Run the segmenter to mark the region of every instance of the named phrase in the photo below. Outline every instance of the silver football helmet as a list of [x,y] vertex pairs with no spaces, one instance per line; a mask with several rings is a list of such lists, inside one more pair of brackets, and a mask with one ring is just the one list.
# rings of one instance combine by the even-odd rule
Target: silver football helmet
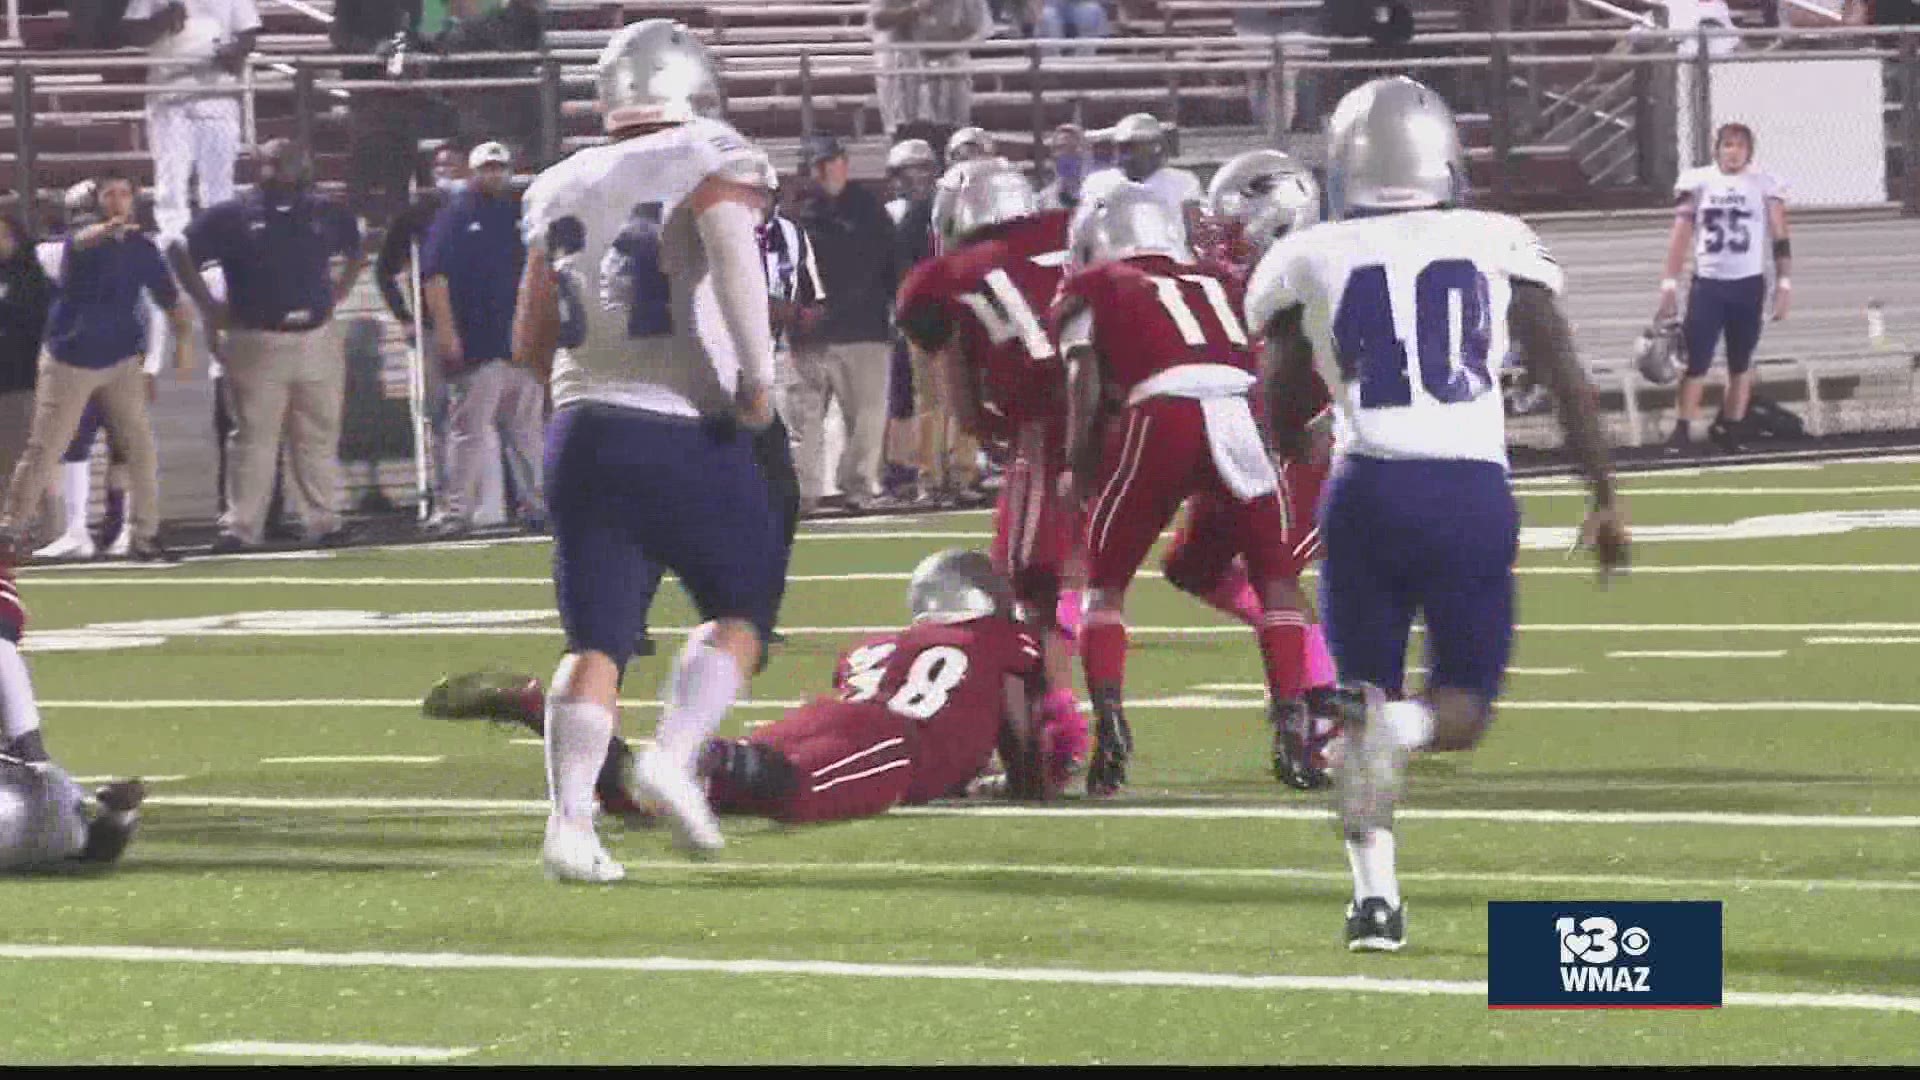
[[715,62],[702,43],[680,25],[669,19],[650,19],[628,25],[613,35],[597,60],[598,98],[607,132],[641,125],[683,123],[699,117],[720,119],[725,111],[725,94]]
[[892,146],[887,154],[886,167],[889,173],[905,168],[918,166],[929,168],[937,168],[938,160],[930,143],[923,139],[907,139]]
[[936,200],[936,217],[934,224],[938,234],[948,244],[964,241],[970,235],[990,226],[1034,216],[1041,212],[1038,197],[1022,172],[1004,158],[994,157],[965,161],[950,168],[940,181],[940,190],[947,197]]
[[1680,321],[1666,320],[1654,324],[1642,331],[1635,344],[1634,363],[1640,376],[1654,385],[1667,385],[1672,383],[1685,371],[1687,360],[1685,344]]
[[1428,208],[1457,202],[1466,189],[1465,159],[1453,113],[1436,92],[1404,76],[1372,80],[1343,97],[1329,122],[1327,179],[1330,216],[1344,219],[1355,209],[1392,210]]
[[913,571],[908,588],[908,605],[914,621],[954,624],[994,615],[1010,615],[1014,609],[1014,597],[1007,579],[996,570],[986,555],[976,551],[952,549],[926,557]]
[[1214,175],[1208,187],[1208,210],[1215,217],[1240,223],[1243,236],[1258,257],[1279,237],[1318,222],[1320,206],[1319,186],[1308,169],[1286,154],[1276,150],[1258,150],[1239,155],[1222,166]]
[[945,158],[950,165],[985,157],[993,156],[996,152],[995,143],[990,133],[979,127],[969,126],[957,130],[949,137],[945,149]]
[[1075,262],[1083,266],[1148,255],[1163,255],[1180,262],[1193,262],[1193,256],[1183,219],[1167,207],[1148,189],[1139,183],[1123,182],[1109,189],[1075,219],[1069,240],[1069,249]]

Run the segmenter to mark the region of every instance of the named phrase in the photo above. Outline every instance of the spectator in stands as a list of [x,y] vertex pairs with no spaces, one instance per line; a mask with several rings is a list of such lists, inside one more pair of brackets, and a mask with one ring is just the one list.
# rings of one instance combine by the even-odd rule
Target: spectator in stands
[[972,91],[969,53],[964,49],[899,51],[888,46],[933,43],[963,44],[989,37],[995,27],[986,0],[871,0],[869,12],[880,72],[877,83],[883,127],[891,139],[904,124],[921,122],[953,128],[969,123]]
[[[1108,36],[1109,19],[1103,0],[1041,0],[1041,7],[1035,29],[1036,36],[1045,39],[1098,39]],[[1073,51],[1083,55],[1092,55],[1093,46],[1085,46]]]
[[[432,156],[430,174],[407,211],[394,219],[382,243],[375,269],[376,284],[393,318],[403,329],[410,346],[430,351],[433,325],[431,309],[420,308],[420,320],[429,333],[423,338],[416,338],[415,315],[408,298],[412,291],[412,269],[419,246],[425,244],[427,233],[448,197],[464,188],[468,177],[467,154],[456,141],[442,144]],[[435,510],[442,511],[449,487],[447,448],[448,393],[437,362],[424,353],[422,359],[426,381],[424,402],[431,438],[429,467],[433,491],[421,495],[441,501]]]
[[234,169],[241,138],[241,102],[234,92],[262,25],[254,0],[131,0],[119,35],[126,44],[147,48],[155,61],[149,82],[168,89],[147,96],[148,138],[155,165],[155,214],[162,236],[177,237],[190,219],[188,183],[197,173],[199,204],[203,210],[232,197]]
[[68,0],[67,6],[71,47],[81,50],[105,50],[115,48],[119,43],[118,33],[128,5],[128,0]]
[[88,401],[99,391],[107,419],[128,460],[130,486],[131,558],[141,561],[172,560],[159,541],[158,469],[142,358],[145,335],[139,314],[143,293],[167,311],[177,331],[176,366],[184,371],[192,356],[185,346],[185,315],[178,292],[156,247],[134,221],[135,193],[131,179],[112,173],[98,181],[101,221],[71,234],[63,261],[62,283],[48,318],[45,347],[28,438],[0,512],[0,549],[18,548],[54,472],[59,455],[73,439]]
[[[289,140],[274,139],[262,147],[258,188],[204,213],[168,251],[177,277],[201,309],[211,350],[225,361],[237,421],[226,512],[213,550],[225,554],[261,544],[279,448],[285,435],[293,499],[308,540],[329,548],[352,540],[340,517],[341,471],[338,455],[345,374],[343,337],[333,312],[365,268],[357,222],[343,209],[311,193],[312,167],[304,152]],[[230,293],[224,304],[212,298],[199,267],[219,262]],[[346,259],[345,273],[335,279],[329,265],[335,255]]]
[[520,203],[511,187],[512,155],[504,144],[490,141],[475,148],[468,163],[472,176],[463,189],[449,196],[432,225],[421,255],[426,305],[433,315],[434,356],[450,391],[449,485],[444,513],[431,528],[442,537],[459,537],[470,531],[485,472],[501,470],[501,443],[518,459],[528,483],[516,487],[519,523],[530,529],[544,531],[546,516],[540,488],[541,445],[545,418],[545,389],[528,368],[511,362],[512,324],[526,251],[519,228]]
[[1090,169],[1091,157],[1084,127],[1074,123],[1062,123],[1048,137],[1049,165],[1053,178],[1038,192],[1042,209],[1072,209],[1078,206],[1082,184]]
[[[423,132],[433,127],[433,110],[426,95],[395,92],[359,92],[351,95],[350,156],[348,178],[351,207],[379,228],[402,210],[408,199],[408,181],[418,154],[417,142]],[[422,13],[421,0],[336,0],[329,40],[337,53],[382,56],[386,63],[342,66],[341,76],[355,80],[403,79],[411,73],[408,57],[423,46],[418,36]]]
[[36,258],[31,238],[17,217],[0,217],[0,500],[5,497],[14,470],[24,450],[34,409],[34,391],[42,344],[53,297],[53,286]]
[[1316,130],[1319,122],[1319,104],[1314,72],[1300,70],[1298,62],[1310,54],[1304,39],[1324,31],[1323,20],[1319,10],[1236,8],[1233,14],[1235,34],[1240,37],[1266,39],[1278,37],[1281,42],[1283,65],[1282,101],[1273,101],[1268,73],[1261,72],[1252,76],[1253,114],[1256,123],[1267,125],[1269,109],[1280,108],[1283,129],[1299,132]]
[[[449,54],[542,52],[545,45],[545,18],[542,0],[511,0],[487,11],[478,0],[453,0],[448,9],[453,22],[435,43],[442,52]],[[458,138],[469,143],[502,136],[526,158],[542,165],[540,96],[538,87],[507,87],[476,93],[459,91],[451,95]],[[536,65],[520,61],[508,61],[491,64],[463,63],[449,69],[454,78],[501,78],[524,77],[537,73]]]
[[[838,400],[848,431],[839,469],[839,486],[849,508],[865,509],[879,493],[879,472],[887,417],[891,336],[890,309],[899,281],[893,226],[880,200],[864,188],[851,184],[847,153],[836,138],[827,136],[810,139],[804,158],[812,172],[815,187],[801,203],[796,218],[808,236],[825,291],[825,315],[811,332],[795,336],[794,357],[798,383],[790,397],[798,441],[803,507],[817,506],[825,490],[824,427],[829,401]],[[803,285],[800,294],[802,305],[815,299]]]

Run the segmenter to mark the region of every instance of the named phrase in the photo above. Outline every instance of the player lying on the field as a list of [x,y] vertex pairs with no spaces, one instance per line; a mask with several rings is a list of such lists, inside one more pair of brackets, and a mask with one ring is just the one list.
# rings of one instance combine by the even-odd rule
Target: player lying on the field
[[36,701],[29,674],[17,647],[25,627],[25,613],[9,564],[0,561],[0,870],[43,869],[111,864],[121,856],[134,832],[145,789],[139,780],[120,781],[101,788],[96,794],[97,807],[89,809],[87,796],[68,774],[51,762],[45,748]]
[[[698,770],[717,812],[762,816],[791,823],[854,819],[961,793],[986,772],[997,754],[1005,771],[1006,792],[1016,798],[1043,798],[1058,792],[1067,781],[1069,756],[1045,745],[1034,719],[1034,705],[1046,691],[1038,643],[1015,618],[1012,590],[981,553],[950,550],[930,557],[916,568],[907,594],[914,622],[902,631],[862,643],[844,654],[835,675],[835,689],[742,739],[710,738],[700,752]],[[493,719],[541,730],[543,700],[533,677],[476,673],[443,680],[427,697],[427,714],[454,719]],[[597,790],[606,811],[626,814],[639,810],[618,767],[609,765]],[[630,760],[631,752],[616,735],[608,760]]]

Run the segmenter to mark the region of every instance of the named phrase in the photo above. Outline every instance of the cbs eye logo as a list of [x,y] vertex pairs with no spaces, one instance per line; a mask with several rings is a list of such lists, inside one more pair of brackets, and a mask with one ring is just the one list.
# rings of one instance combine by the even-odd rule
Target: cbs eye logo
[[1651,934],[1636,925],[1621,932],[1613,919],[1605,917],[1589,917],[1581,921],[1569,916],[1556,920],[1560,964],[1570,964],[1577,961],[1597,965],[1613,963],[1623,953],[1629,957],[1641,957],[1651,949]]

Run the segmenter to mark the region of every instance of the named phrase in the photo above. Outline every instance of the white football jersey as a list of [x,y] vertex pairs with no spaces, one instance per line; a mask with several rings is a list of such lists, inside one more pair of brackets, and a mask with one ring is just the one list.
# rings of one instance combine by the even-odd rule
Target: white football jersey
[[[1141,182],[1174,217],[1174,221],[1184,221],[1183,209],[1186,205],[1205,203],[1205,190],[1197,176],[1189,170],[1168,166],[1164,166]],[[1128,181],[1122,168],[1110,167],[1093,172],[1082,184],[1079,207],[1088,208],[1107,192]]]
[[541,173],[524,200],[523,229],[527,245],[548,252],[560,284],[561,332],[552,378],[554,406],[589,399],[682,416],[731,413],[741,365],[721,312],[707,258],[687,199],[709,175],[761,188],[770,172],[764,154],[723,121],[699,119],[659,132],[585,150]]
[[1526,223],[1507,215],[1471,210],[1439,209],[1397,213],[1322,224],[1284,237],[1262,258],[1247,289],[1248,326],[1265,329],[1276,315],[1298,306],[1303,309],[1302,325],[1336,404],[1336,452],[1385,459],[1481,460],[1506,464],[1505,416],[1498,374],[1509,347],[1507,320],[1514,279],[1533,282],[1560,293],[1564,275]]
[[1696,276],[1719,280],[1738,280],[1764,274],[1771,245],[1768,200],[1785,198],[1785,185],[1769,173],[1750,167],[1730,175],[1711,165],[1688,170],[1676,181],[1675,199],[1692,198],[1695,231],[1694,254]]
[[81,810],[84,794],[64,771],[50,763],[28,764],[12,758],[0,759],[0,869],[45,865],[60,862],[79,852],[85,845],[86,823]]

